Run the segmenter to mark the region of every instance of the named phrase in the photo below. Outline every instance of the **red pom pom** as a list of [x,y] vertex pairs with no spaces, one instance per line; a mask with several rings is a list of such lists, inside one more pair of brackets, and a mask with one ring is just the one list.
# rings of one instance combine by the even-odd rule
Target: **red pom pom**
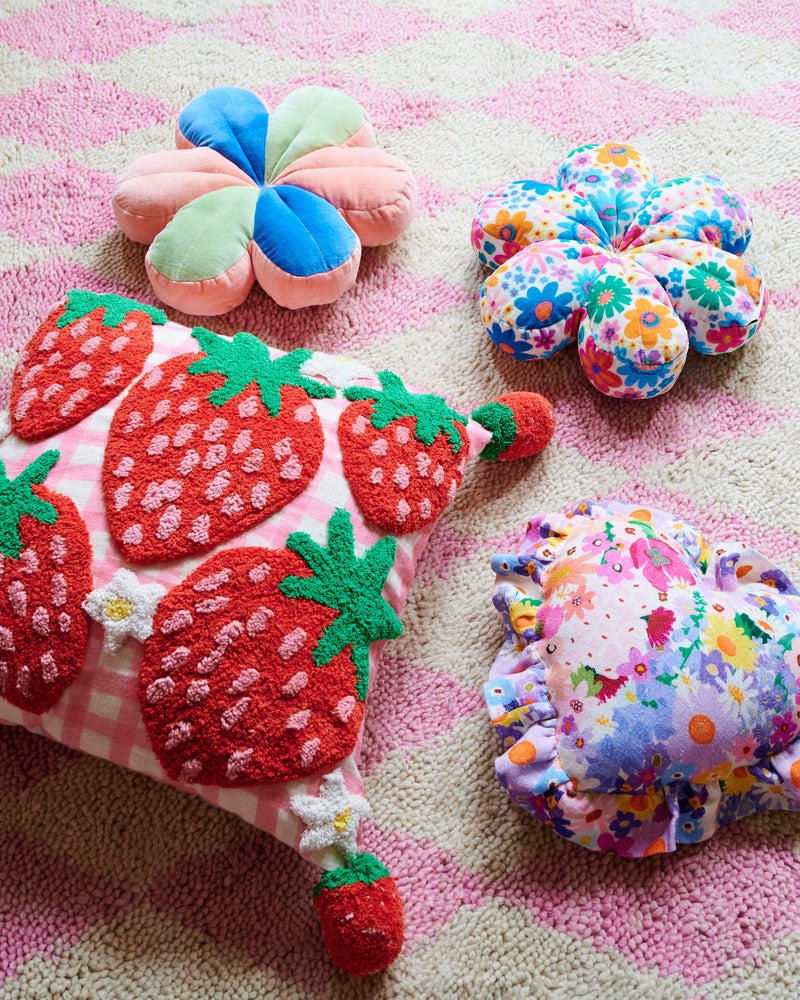
[[555,428],[555,417],[551,403],[544,397],[536,393],[520,391],[506,394],[500,397],[497,401],[510,407],[516,419],[517,425],[517,435],[514,441],[498,456],[499,460],[506,461],[528,456],[538,453],[549,443]]
[[474,411],[472,417],[493,433],[492,439],[480,455],[485,459],[507,461],[532,455],[542,450],[551,439],[555,426],[555,419],[552,406],[548,400],[539,394],[525,391],[518,391],[506,394]]
[[357,975],[367,975],[386,969],[398,956],[402,948],[405,926],[402,902],[394,879],[371,855],[358,855],[354,869],[341,869],[325,875],[315,890],[315,907],[319,915],[326,944],[334,962],[345,971]]

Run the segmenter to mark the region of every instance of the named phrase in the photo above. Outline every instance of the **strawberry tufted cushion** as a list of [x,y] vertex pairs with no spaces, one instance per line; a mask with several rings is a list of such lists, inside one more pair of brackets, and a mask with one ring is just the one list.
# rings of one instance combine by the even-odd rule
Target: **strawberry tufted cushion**
[[713,356],[742,348],[759,329],[767,304],[766,287],[756,267],[741,258],[751,239],[752,215],[744,197],[713,175],[685,177],[658,184],[652,167],[638,150],[627,144],[585,144],[570,153],[560,165],[554,185],[531,179],[515,180],[483,196],[473,219],[472,243],[481,262],[493,270],[481,289],[481,312],[486,331],[499,349],[522,360],[544,359],[576,342],[582,370],[596,389],[611,397],[643,398],[661,395],[673,385],[684,365],[689,347]]
[[480,452],[501,460],[540,450],[553,432],[552,410],[543,398],[527,393],[492,401],[466,417],[432,394],[414,392],[392,373],[302,349],[283,354],[245,331],[231,338],[169,322],[162,311],[113,295],[76,290],[52,311],[26,346],[14,373],[7,434],[0,451],[0,718],[200,795],[282,839],[325,871],[315,901],[332,955],[351,972],[371,972],[391,962],[402,946],[402,909],[394,882],[378,860],[357,851],[358,822],[368,812],[358,762],[367,699],[384,642],[400,635],[402,606],[430,531],[460,485],[468,460]]
[[255,280],[280,305],[292,308],[333,302],[355,282],[363,246],[381,246],[393,241],[408,227],[416,208],[416,182],[404,162],[374,147],[374,131],[362,107],[340,91],[311,85],[294,91],[271,112],[254,92],[238,87],[215,87],[191,101],[183,110],[176,126],[176,151],[147,154],[128,166],[117,179],[111,203],[120,228],[132,239],[150,246],[144,262],[154,291],[161,301],[192,315],[219,315],[244,302]]

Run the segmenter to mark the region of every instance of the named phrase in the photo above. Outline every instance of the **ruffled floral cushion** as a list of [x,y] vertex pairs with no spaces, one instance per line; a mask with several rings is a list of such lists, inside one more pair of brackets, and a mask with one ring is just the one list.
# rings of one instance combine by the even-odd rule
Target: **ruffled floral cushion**
[[145,263],[153,289],[162,301],[192,315],[218,315],[245,300],[255,279],[280,305],[291,308],[333,302],[355,282],[363,247],[389,244],[408,227],[416,208],[416,183],[403,161],[373,147],[374,131],[362,107],[340,91],[313,86],[296,90],[271,113],[255,93],[238,87],[215,87],[190,102],[181,113],[176,130],[176,151],[144,155],[119,176],[111,202],[119,225],[131,239],[150,245]]
[[733,544],[708,546],[695,528],[658,510],[587,500],[569,514],[532,519],[519,552],[493,558],[497,578],[493,601],[503,620],[506,638],[485,686],[486,702],[504,748],[495,769],[510,797],[562,837],[598,851],[636,857],[675,850],[677,844],[705,840],[721,825],[766,809],[800,810],[800,595],[782,571],[754,550]]
[[623,144],[586,145],[571,152],[560,166],[555,185],[528,179],[514,181],[485,195],[473,219],[472,242],[481,261],[493,269],[481,292],[482,318],[487,332],[500,349],[520,359],[545,359],[577,340],[581,366],[592,384],[607,396],[639,398],[661,395],[673,385],[684,364],[689,346],[704,354],[725,354],[743,346],[759,328],[768,300],[763,279],[754,266],[740,259],[751,238],[752,215],[743,197],[714,176],[692,176],[657,184],[653,170],[636,148]]

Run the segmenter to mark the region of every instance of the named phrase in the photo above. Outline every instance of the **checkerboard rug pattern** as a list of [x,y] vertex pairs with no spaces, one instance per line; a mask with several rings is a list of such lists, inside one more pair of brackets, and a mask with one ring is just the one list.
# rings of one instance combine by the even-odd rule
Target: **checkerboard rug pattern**
[[[186,102],[213,85],[253,88],[272,107],[296,87],[313,83],[342,88],[370,112],[379,147],[406,160],[419,181],[419,214],[405,235],[389,247],[365,250],[356,286],[334,304],[289,313],[255,289],[243,305],[225,317],[169,317],[226,333],[246,329],[285,350],[298,346],[349,355],[443,394],[463,412],[502,392],[531,388],[553,401],[558,429],[546,452],[515,467],[475,466],[431,537],[405,611],[406,633],[386,651],[369,710],[362,760],[373,815],[365,824],[364,849],[377,851],[398,879],[408,922],[405,950],[389,972],[360,983],[331,965],[309,899],[315,873],[291,849],[193,797],[11,727],[0,731],[0,996],[11,998],[353,998],[357,997],[664,1000],[793,999],[800,990],[800,821],[796,815],[762,814],[724,829],[708,842],[640,862],[594,854],[558,839],[509,802],[492,773],[497,743],[480,692],[502,636],[491,606],[490,554],[513,549],[527,518],[593,495],[659,506],[696,523],[709,538],[753,544],[800,580],[800,351],[800,2],[788,0],[327,0],[0,0],[0,405],[19,349],[53,305],[73,286],[153,300],[139,247],[116,228],[109,201],[115,175],[138,155],[172,147],[175,118]],[[553,181],[557,163],[577,144],[608,139],[633,142],[665,179],[691,173],[715,173],[748,198],[756,221],[748,258],[764,273],[772,297],[763,328],[743,350],[717,359],[692,354],[673,390],[657,400],[630,402],[603,397],[580,375],[574,348],[546,362],[518,362],[493,349],[481,325],[477,296],[485,275],[468,242],[476,199],[493,187],[523,175]]]

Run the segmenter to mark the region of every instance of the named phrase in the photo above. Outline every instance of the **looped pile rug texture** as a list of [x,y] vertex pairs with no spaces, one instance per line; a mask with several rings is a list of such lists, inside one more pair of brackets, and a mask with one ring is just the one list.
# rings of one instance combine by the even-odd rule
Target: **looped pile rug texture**
[[[227,334],[246,329],[285,349],[301,346],[354,356],[448,397],[462,412],[511,389],[533,389],[551,398],[557,418],[556,436],[543,454],[505,468],[476,463],[432,537],[404,614],[406,633],[387,650],[369,711],[363,763],[372,811],[363,840],[397,876],[408,921],[405,950],[388,972],[360,981],[334,969],[309,898],[315,874],[294,852],[192,797],[12,728],[0,730],[0,997],[98,1000],[296,998],[466,998],[635,1000],[792,1000],[800,994],[800,817],[768,813],[729,826],[705,843],[639,861],[594,854],[559,839],[509,802],[492,771],[498,747],[480,692],[502,637],[491,603],[491,554],[514,549],[528,517],[595,496],[669,508],[716,540],[736,539],[764,552],[800,581],[800,351],[800,3],[780,0],[263,0],[0,0],[0,367],[7,378],[22,344],[69,288],[110,291],[153,302],[140,247],[126,240],[114,223],[110,200],[114,177],[137,156],[171,147],[176,116],[188,101],[211,86],[230,84],[255,89],[272,107],[297,86],[314,83],[343,88],[370,112],[381,148],[404,159],[419,181],[419,213],[407,233],[390,247],[365,250],[357,284],[335,304],[289,313],[255,289],[244,305],[224,318],[170,316]],[[719,175],[751,202],[756,228],[747,254],[768,282],[772,299],[761,332],[741,351],[717,359],[692,353],[676,386],[660,399],[631,402],[605,398],[580,374],[575,347],[546,362],[517,362],[492,346],[482,327],[477,295],[485,275],[468,240],[477,198],[495,186],[524,175],[552,181],[557,163],[577,144],[631,141],[666,179],[699,172]]]

